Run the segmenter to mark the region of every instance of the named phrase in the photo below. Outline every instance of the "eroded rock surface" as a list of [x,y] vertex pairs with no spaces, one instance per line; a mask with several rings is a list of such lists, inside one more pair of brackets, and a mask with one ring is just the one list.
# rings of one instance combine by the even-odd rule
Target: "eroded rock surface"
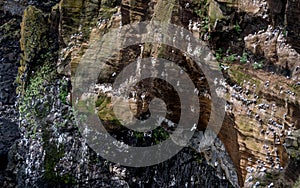
[[[68,186],[80,187],[85,186],[117,187],[140,186],[184,186],[227,187],[231,184],[235,187],[273,187],[292,186],[299,178],[299,136],[297,131],[300,127],[299,104],[299,26],[299,1],[251,0],[211,0],[206,3],[189,0],[182,1],[142,0],[107,1],[103,0],[64,0],[60,1],[0,1],[1,8],[0,45],[0,83],[0,103],[5,104],[13,104],[16,98],[14,80],[18,72],[19,93],[18,106],[20,114],[20,125],[21,137],[16,144],[13,144],[18,135],[15,118],[19,116],[12,110],[4,110],[0,132],[4,142],[0,142],[0,157],[8,160],[1,168],[0,184],[9,187],[24,187],[43,186],[47,187]],[[194,151],[186,148],[171,159],[155,166],[135,169],[118,166],[103,159],[91,150],[80,135],[71,105],[71,80],[82,57],[90,45],[112,29],[136,22],[156,20],[170,22],[184,27],[208,44],[215,55],[226,78],[224,84],[227,103],[225,120],[215,143],[204,152]],[[103,62],[103,70],[99,77],[99,82],[112,82],[115,74],[131,61],[139,57],[161,57],[178,61],[191,75],[199,90],[199,98],[201,105],[201,116],[192,145],[197,148],[197,138],[206,127],[211,111],[211,98],[205,78],[201,71],[195,70],[191,61],[180,52],[165,45],[153,44],[144,44],[141,52],[141,46],[135,46],[119,51],[115,51],[107,62]],[[141,141],[124,134],[114,119],[107,111],[109,101],[101,100],[99,114],[110,121],[108,125],[114,135],[137,145]],[[139,108],[145,104],[140,101],[136,105],[132,104],[137,116],[141,116],[147,112],[147,108]],[[155,140],[149,139],[152,144]]]

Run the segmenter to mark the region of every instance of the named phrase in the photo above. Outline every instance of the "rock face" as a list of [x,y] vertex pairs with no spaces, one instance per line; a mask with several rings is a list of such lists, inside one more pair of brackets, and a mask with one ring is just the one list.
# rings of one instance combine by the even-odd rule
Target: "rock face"
[[21,26],[21,34],[20,45],[22,52],[23,50],[23,55],[20,62],[19,74],[25,77],[26,77],[27,72],[29,72],[30,67],[34,67],[34,63],[38,63],[40,56],[43,50],[49,46],[47,36],[47,34],[49,31],[46,26],[47,24],[46,20],[43,15],[42,11],[32,6],[30,6],[25,10]]
[[1,121],[0,128],[0,157],[1,161],[0,170],[0,185],[4,187],[7,186],[14,185],[16,178],[12,170],[10,170],[9,162],[12,158],[9,153],[11,149],[15,143],[16,140],[20,138],[20,135],[18,129],[17,117],[17,113],[15,109],[14,109],[10,106],[2,106],[1,108],[0,117],[1,115],[0,123]]
[[288,165],[288,169],[289,169],[285,175],[285,178],[288,179],[295,181],[296,181],[300,178],[296,175],[299,174],[299,143],[300,139],[299,130],[296,131],[291,134],[291,135],[286,138],[286,146],[287,151],[291,157],[292,160],[290,161]]
[[68,44],[71,35],[76,33],[78,32],[82,32],[86,35],[85,36],[89,34],[90,32],[90,27],[94,26],[96,21],[97,21],[98,15],[100,8],[100,0],[92,0],[88,1],[84,0],[77,1],[67,0],[62,0],[59,5],[60,13],[60,36],[62,37],[63,41],[61,41],[65,44]]
[[287,31],[289,32],[288,35],[288,41],[298,53],[300,53],[299,38],[300,28],[299,24],[300,19],[298,15],[300,14],[299,5],[300,7],[300,2],[298,1],[294,1],[288,0],[286,4],[286,10],[285,8],[286,17]]
[[298,150],[299,146],[298,147],[299,143],[299,130],[296,131],[291,134],[291,135],[286,138],[286,147],[288,152],[292,157],[297,159],[298,157],[299,159],[299,154],[297,150]]
[[80,1],[64,0],[59,3],[54,9],[54,10],[59,18],[60,48],[64,48],[61,52],[58,65],[58,72],[67,75],[71,75],[71,69],[75,71],[76,65],[80,60],[81,57],[85,50],[87,45],[90,32],[92,27],[96,25],[100,9],[100,1],[86,1],[84,0]]
[[[300,126],[299,105],[299,48],[299,1],[287,0],[283,1],[267,0],[211,0],[204,3],[192,0],[179,1],[143,0],[63,0],[59,1],[0,1],[0,111],[0,159],[5,162],[0,164],[0,187],[83,187],[87,186],[116,187],[138,187],[142,186],[165,187],[169,186],[180,187],[202,186],[207,187],[245,187],[262,186],[277,187],[292,186],[299,176],[299,130]],[[90,149],[77,127],[78,119],[71,106],[71,78],[88,47],[112,29],[137,22],[153,20],[172,23],[189,29],[194,35],[205,41],[214,53],[225,76],[226,115],[222,127],[214,144],[204,151],[199,148],[199,139],[206,128],[211,110],[211,98],[208,85],[203,73],[194,67],[190,59],[183,53],[166,45],[154,44],[144,44],[113,52],[110,59],[103,63],[103,69],[98,80],[100,84],[111,84],[115,77],[111,75],[119,73],[125,65],[139,57],[158,57],[176,61],[187,70],[199,91],[199,100],[201,104],[200,117],[196,132],[189,145],[197,151],[187,147],[169,160],[151,167],[135,168],[123,167],[105,160]],[[99,97],[97,108],[100,118],[107,120],[107,128],[116,138],[134,145],[139,145],[142,138],[136,136],[132,137],[127,130],[122,129],[109,109],[111,105],[108,99]],[[148,114],[148,101],[140,101],[144,89],[141,85],[137,87],[137,98],[132,97],[132,109],[138,118]],[[175,122],[180,117],[178,101],[168,97],[173,91],[164,86],[161,95],[167,96],[174,112],[171,120]],[[10,104],[14,104],[16,98],[14,81],[16,77],[19,84],[17,91],[19,95],[17,104],[20,115],[19,129],[21,136],[16,128],[18,115]],[[154,138],[146,140],[151,145],[161,140]],[[147,91],[149,95],[155,93],[156,88]]]
[[1,33],[0,42],[1,46],[0,51],[0,67],[1,71],[0,76],[0,102],[3,104],[13,104],[15,100],[16,95],[14,94],[16,87],[13,83],[17,74],[17,67],[18,67],[20,47],[19,46],[18,38],[20,38],[20,25],[19,27],[20,18],[9,15],[9,12],[5,15],[1,10],[0,35]]
[[18,129],[18,114],[14,105],[16,98],[16,89],[15,80],[18,70],[18,66],[20,58],[19,56],[20,50],[19,44],[20,32],[20,25],[21,17],[13,15],[9,12],[5,12],[5,8],[3,6],[4,3],[1,0],[0,5],[0,159],[1,163],[0,168],[0,186],[4,187],[3,186],[5,181],[8,182],[15,182],[15,177],[12,171],[6,170],[10,159],[9,153],[10,149],[14,144],[15,142],[20,136]]
[[[240,56],[236,56],[227,50],[226,53],[218,48],[225,44],[217,41],[215,48],[217,49],[216,56],[229,67],[222,66],[229,70],[230,79],[233,83],[229,82],[230,86],[228,89],[230,97],[228,99],[228,112],[233,112],[235,125],[238,132],[238,139],[240,158],[240,165],[245,187],[252,187],[259,181],[262,185],[290,186],[289,182],[284,180],[286,175],[279,176],[274,168],[280,169],[282,165],[286,167],[284,174],[289,174],[295,171],[291,164],[296,164],[292,162],[287,166],[288,160],[286,151],[282,144],[285,145],[285,137],[298,127],[299,116],[295,113],[299,109],[297,96],[298,90],[297,88],[299,63],[299,55],[289,41],[288,37],[284,29],[284,19],[289,13],[285,12],[285,8],[286,4],[279,1],[267,1],[267,4],[254,4],[254,6],[261,7],[260,11],[255,13],[247,9],[241,9],[240,19],[237,26],[232,27],[228,24],[220,22],[222,27],[214,27],[217,32],[223,31],[220,35],[226,36],[226,30],[231,29],[241,37],[245,37],[243,43],[234,40],[235,37],[231,38],[231,45],[227,46],[233,51],[238,52],[238,47],[245,50]],[[238,66],[228,65],[228,62],[239,62],[245,64]],[[278,177],[277,183],[266,180],[266,173],[270,179]],[[265,67],[265,71],[253,70],[247,70],[249,67],[249,62],[255,70]],[[256,22],[258,17],[261,19],[255,27],[250,24]],[[290,179],[297,180],[298,174]],[[221,53],[227,57],[218,57]],[[243,25],[249,21],[250,25]],[[233,6],[229,2],[227,6]],[[270,9],[270,14],[266,13]],[[229,148],[228,152],[232,153]]]
[[273,71],[283,75],[284,76],[292,77],[297,81],[299,73],[298,69],[300,57],[299,53],[296,52],[294,48],[287,44],[286,45],[287,41],[282,32],[277,29],[273,29],[270,24],[266,31],[259,31],[260,34],[246,36],[244,40],[246,44],[245,45],[246,49],[250,49],[252,53],[263,56],[273,63],[275,67],[269,69],[273,69]]

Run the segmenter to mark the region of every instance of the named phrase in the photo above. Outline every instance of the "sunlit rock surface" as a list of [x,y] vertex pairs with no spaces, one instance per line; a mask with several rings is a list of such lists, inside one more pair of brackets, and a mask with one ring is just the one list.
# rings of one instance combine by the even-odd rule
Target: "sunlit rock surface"
[[[299,1],[291,0],[282,1],[268,0],[212,0],[205,2],[189,0],[170,1],[154,0],[116,0],[112,1],[102,0],[18,1],[0,1],[0,106],[1,110],[0,137],[0,156],[1,160],[0,171],[0,187],[85,187],[139,187],[143,186],[166,187],[190,187],[194,186],[211,187],[292,187],[299,178],[299,137],[300,119],[299,93],[300,82],[298,77],[300,69],[299,42]],[[189,73],[199,91],[200,117],[196,132],[190,144],[196,150],[185,148],[170,160],[158,165],[138,169],[119,166],[103,159],[90,149],[78,130],[76,116],[71,106],[71,91],[72,85],[70,76],[74,75],[83,55],[92,43],[114,28],[120,28],[124,25],[137,22],[152,20],[166,21],[181,26],[193,32],[194,36],[206,42],[220,63],[225,78],[226,116],[221,130],[213,145],[204,151],[197,150],[197,139],[205,129],[211,112],[211,98],[206,80],[200,70],[194,70],[190,59],[186,58],[182,52],[164,45],[148,44],[137,46],[114,52],[108,62],[103,62],[103,71],[99,76],[99,83],[112,83],[114,76],[129,62],[140,57],[160,57],[178,61]],[[99,117],[108,121],[107,127],[115,137],[133,144],[140,144],[140,139],[131,137],[119,125],[109,110],[111,106],[108,99],[100,100],[97,108]],[[141,96],[131,97],[131,108],[136,117],[147,114],[147,101],[135,100]],[[172,117],[174,122],[180,116],[175,109]],[[137,95],[142,95],[144,89],[137,87]],[[156,140],[147,139],[148,144],[153,144]],[[172,101],[174,109],[178,107],[176,101]],[[18,87],[13,83],[16,78]],[[19,130],[15,129],[18,122]]]

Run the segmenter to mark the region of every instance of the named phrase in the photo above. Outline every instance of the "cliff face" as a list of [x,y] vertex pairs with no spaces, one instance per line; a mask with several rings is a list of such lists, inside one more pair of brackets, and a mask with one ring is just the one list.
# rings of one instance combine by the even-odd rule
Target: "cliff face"
[[300,52],[299,41],[299,32],[300,34],[299,25],[299,19],[300,19],[298,15],[299,15],[299,2],[297,1],[293,1],[287,0],[289,1],[286,1],[285,15],[286,21],[287,29],[289,32],[288,38],[288,42],[293,46],[298,53]]
[[[0,185],[8,187],[29,187],[42,185],[46,187],[69,186],[99,186],[103,187],[116,186],[124,187],[133,186],[181,186],[227,187],[231,185],[235,187],[269,186],[282,187],[292,186],[299,178],[299,135],[297,131],[300,127],[299,84],[300,61],[299,1],[287,0],[282,1],[268,0],[215,0],[203,1],[119,0],[108,1],[104,0],[63,0],[61,1],[0,1],[1,8],[0,33],[0,64],[1,74],[0,101],[4,106],[0,116],[12,118],[2,118],[4,127],[14,127],[6,133],[4,128],[0,128],[0,138],[5,135],[0,143],[0,158],[7,162],[0,167]],[[81,61],[83,55],[93,42],[102,38],[104,34],[115,28],[138,22],[153,20],[172,23],[184,27],[206,43],[213,52],[225,77],[226,115],[220,132],[213,145],[203,151],[199,147],[198,141],[206,128],[211,112],[211,98],[207,82],[201,70],[195,70],[191,61],[181,52],[166,45],[154,44],[144,44],[136,46],[113,52],[110,59],[104,63],[98,82],[102,88],[113,81],[112,75],[121,71],[124,66],[140,57],[159,57],[179,62],[187,70],[199,91],[200,117],[196,132],[190,144],[193,149],[187,147],[168,161],[151,167],[135,168],[123,167],[105,160],[92,151],[81,136],[77,126],[76,112],[71,106],[71,77]],[[112,135],[133,145],[139,145],[141,141],[138,136],[132,137],[119,124],[111,113],[111,105],[107,95],[97,100],[99,117],[107,123],[106,127]],[[132,108],[138,118],[147,112],[148,101],[133,97]],[[177,102],[170,97],[170,104],[174,111],[169,118],[175,123],[180,115]],[[17,103],[20,119],[19,132],[15,130],[18,116],[12,105],[16,100],[15,89],[18,95]],[[146,91],[140,86],[136,88],[138,94],[146,93],[150,96],[155,94],[155,90]],[[167,97],[174,91],[164,86],[161,95]],[[153,145],[162,138],[150,138],[146,141]],[[18,87],[13,84],[16,77]]]
[[[259,182],[262,185],[286,186],[290,186],[289,180],[297,181],[298,175],[294,176],[290,174],[298,174],[295,166],[294,157],[287,154],[286,148],[292,147],[285,143],[285,137],[292,134],[293,130],[298,129],[299,116],[297,111],[299,110],[299,100],[297,96],[299,91],[297,84],[298,80],[299,58],[297,51],[297,44],[299,40],[299,36],[290,33],[298,29],[297,25],[292,25],[287,21],[290,14],[285,10],[295,11],[299,10],[292,10],[295,5],[289,7],[288,2],[266,1],[251,2],[241,1],[236,4],[248,4],[247,8],[242,6],[240,10],[232,15],[233,19],[237,15],[237,21],[233,21],[232,32],[238,35],[238,39],[225,31],[231,26],[223,22],[215,24],[215,31],[220,33],[215,33],[219,38],[213,39],[213,44],[216,50],[216,56],[225,64],[221,66],[228,75],[229,82],[228,91],[228,112],[234,115],[234,125],[237,132],[239,148],[241,172],[245,187],[249,187],[253,186]],[[225,45],[231,51],[221,49]],[[227,2],[229,6],[233,7],[231,2]],[[220,10],[224,4],[219,3]],[[284,169],[282,174],[279,173],[280,169]],[[226,10],[221,15],[226,16]],[[295,41],[290,42],[292,37]],[[235,64],[239,61],[240,65]],[[228,151],[230,154],[230,146]]]

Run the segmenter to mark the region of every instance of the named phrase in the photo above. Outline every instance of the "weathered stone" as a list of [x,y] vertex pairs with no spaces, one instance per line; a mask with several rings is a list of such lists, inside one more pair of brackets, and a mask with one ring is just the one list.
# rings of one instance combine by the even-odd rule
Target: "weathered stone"
[[26,7],[25,6],[14,1],[5,1],[3,7],[4,12],[9,12],[13,15],[15,15],[22,16],[24,11]]
[[102,0],[101,2],[101,6],[104,6],[113,8],[119,5],[120,5],[122,0]]
[[211,20],[210,20],[212,24],[214,24],[216,20],[220,20],[220,19],[224,18],[224,16],[219,4],[215,1],[211,0],[209,4],[208,15]]
[[60,31],[60,35],[62,36],[63,42],[65,45],[69,43],[71,34],[72,35],[83,31],[84,37],[88,37],[88,36],[90,32],[90,27],[95,25],[96,20],[99,12],[100,6],[100,0],[95,1],[89,0],[62,0],[60,3],[60,10],[61,10],[60,14],[61,18]]
[[25,66],[27,62],[28,63],[35,63],[34,60],[40,52],[43,49],[47,49],[48,45],[47,32],[48,34],[48,26],[47,21],[42,12],[42,11],[32,6],[30,6],[25,10],[21,26],[21,36],[20,43],[21,49],[23,52],[23,56],[21,62],[21,66]]
[[0,168],[0,186],[4,187],[5,185],[4,183],[8,181],[8,180],[4,178],[8,178],[8,172],[11,173],[10,181],[15,183],[14,176],[13,174],[12,176],[12,171],[9,170],[8,167],[9,160],[12,160],[13,157],[8,154],[11,148],[17,139],[19,139],[20,135],[18,130],[18,126],[16,122],[14,122],[13,118],[11,117],[12,119],[5,119],[9,116],[7,115],[6,117],[2,117],[3,115],[1,113],[0,126],[0,161],[1,159]]
[[71,71],[74,74],[77,66],[88,45],[88,40],[92,31],[92,27],[95,27],[98,16],[101,15],[100,6],[100,0],[79,0],[75,1],[71,0],[62,0],[59,5],[60,15],[60,20],[59,29],[61,40],[61,47],[65,47],[65,48],[60,56],[58,63],[58,73],[66,75],[71,75]]
[[288,34],[287,33],[288,38],[288,42],[296,49],[299,54],[300,52],[300,1],[288,0],[287,1],[286,7],[285,9],[285,13],[286,23]]
[[285,141],[286,141],[286,146],[287,148],[292,147],[297,147],[295,148],[299,147],[297,145],[297,139],[293,137],[287,137]]
[[272,62],[277,67],[277,72],[281,73],[285,76],[293,77],[296,81],[299,76],[298,68],[300,60],[300,54],[295,51],[288,43],[287,45],[287,40],[282,31],[277,29],[273,29],[269,24],[267,31],[260,31],[256,34],[251,34],[244,38],[245,42],[245,48],[251,50],[255,55],[263,56]]
[[[114,166],[91,151],[80,136],[75,124],[70,107],[63,102],[68,93],[60,83],[63,79],[61,75],[53,79],[33,79],[35,74],[28,76],[38,83],[26,90],[34,96],[29,106],[34,106],[32,113],[22,111],[22,138],[12,155],[17,157],[18,187],[46,186],[50,187],[61,186],[121,186],[127,184],[131,186],[150,185],[164,187],[173,184],[172,174],[177,179],[176,186],[197,186],[190,178],[195,174],[202,174],[195,179],[204,186],[213,187],[228,186],[228,182],[218,180],[224,176],[237,186],[237,181],[240,187],[249,175],[247,167],[258,167],[258,160],[266,162],[264,168],[275,171],[267,160],[266,150],[262,150],[264,144],[269,144],[271,157],[275,160],[275,148],[277,151],[279,168],[288,164],[288,157],[282,145],[285,135],[300,127],[298,91],[294,81],[297,80],[298,70],[299,54],[293,51],[298,44],[297,26],[297,2],[287,0],[288,3],[262,0],[252,1],[215,0],[210,4],[209,13],[212,21],[224,18],[224,27],[220,30],[224,35],[200,29],[193,29],[195,36],[206,36],[218,41],[216,47],[228,52],[226,58],[231,57],[231,53],[250,52],[244,56],[251,62],[239,65],[237,60],[228,65],[229,73],[227,91],[228,109],[224,124],[218,136],[224,144],[216,143],[212,147],[214,151],[205,151],[206,159],[188,150],[182,151],[172,159],[158,166],[135,169]],[[48,4],[44,1],[28,1],[29,4],[36,5],[42,12],[32,7],[28,8],[22,24],[22,48],[24,55],[20,69],[21,73],[27,72],[23,64],[32,66],[43,65],[43,61],[56,63],[56,59],[42,56],[48,54],[51,40],[45,33],[59,34],[55,29],[60,26],[61,59],[59,61],[69,76],[71,68],[75,69],[86,49],[93,39],[99,39],[112,28],[145,20],[157,20],[170,22],[187,28],[190,20],[194,23],[202,23],[203,19],[196,16],[189,3],[197,1],[172,1],[172,6],[166,1],[146,0],[101,1],[95,0],[86,1],[82,0],[74,1],[64,0],[52,9],[51,16],[44,14],[50,12],[53,1]],[[113,82],[112,74],[119,71],[129,62],[139,57],[151,56],[179,60],[194,80],[202,79],[203,75],[197,71],[193,71],[192,64],[179,52],[163,45],[145,45],[144,53],[140,53],[140,47],[134,47],[112,54],[112,59],[104,63],[105,70],[100,74],[99,81]],[[210,98],[206,82],[196,81],[198,87],[202,89],[200,93],[207,97],[199,97],[201,105],[201,116],[198,129],[205,130],[211,110]],[[253,70],[250,63],[258,58],[265,58],[272,66],[277,68],[274,75],[262,70]],[[270,116],[283,128],[278,130],[277,140],[266,134]],[[131,109],[135,115],[141,115],[147,111],[147,103],[139,101],[135,104],[131,102]],[[293,147],[290,156],[297,156],[299,137],[288,140],[286,144]],[[106,104],[101,111],[102,118],[115,121]],[[293,160],[284,173],[290,174],[298,169]],[[7,8],[7,12],[18,15],[18,5]],[[14,53],[5,52],[5,60],[14,61]],[[266,174],[263,168],[258,171],[258,178],[264,179]],[[283,17],[286,17],[287,41],[284,36]],[[280,30],[272,29],[260,31],[262,27],[266,29],[269,23]],[[199,164],[192,159],[191,155],[196,155],[203,162]],[[251,27],[245,31],[234,31],[234,24],[243,29]],[[0,37],[0,43],[10,40],[5,34]],[[1,28],[5,32],[10,30],[10,23]],[[260,103],[268,105],[276,104],[273,111]],[[126,134],[119,134],[115,128],[113,133],[126,139]],[[0,69],[5,70],[14,68],[1,64]],[[275,73],[286,75],[291,75],[291,81]],[[243,37],[250,33],[254,34],[246,38],[244,47]],[[206,160],[213,165],[217,164],[215,168],[206,165]],[[137,143],[136,139],[128,139],[129,143]],[[253,182],[245,186],[255,186]],[[1,19],[0,23],[6,22],[6,19]],[[9,91],[2,95],[6,98]],[[32,31],[23,28],[32,27]],[[43,92],[34,90],[34,86]],[[206,32],[198,35],[195,32]],[[36,23],[29,20],[42,21]],[[57,48],[51,52],[57,53]],[[15,169],[12,164],[9,169]],[[55,20],[60,19],[59,25]],[[297,176],[296,172],[290,176]],[[283,12],[284,8],[289,11]],[[286,182],[291,181],[288,177]],[[5,111],[6,107],[0,110]],[[45,38],[50,40],[45,42]],[[125,175],[121,171],[126,171]]]
[[20,38],[20,28],[19,23],[20,19],[13,18],[6,23],[0,26],[0,68],[0,102],[4,104],[13,104],[15,100],[15,92],[16,86],[13,84],[15,80],[17,73],[17,69],[19,58],[19,51],[20,51],[18,38]]
[[297,181],[299,177],[298,175],[299,173],[299,168],[300,162],[299,164],[300,158],[300,146],[299,148],[300,140],[300,130],[297,130],[293,132],[291,136],[287,137],[285,141],[286,145],[286,149],[289,154],[290,158],[291,158],[285,172],[285,178],[293,181]]

